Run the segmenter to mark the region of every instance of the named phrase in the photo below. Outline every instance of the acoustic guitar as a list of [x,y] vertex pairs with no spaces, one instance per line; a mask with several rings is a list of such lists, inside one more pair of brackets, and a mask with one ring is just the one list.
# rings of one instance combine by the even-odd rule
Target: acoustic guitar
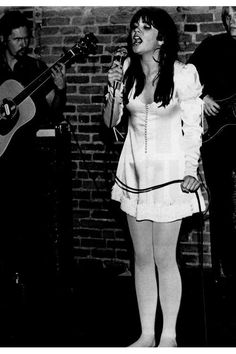
[[4,153],[13,136],[18,129],[28,122],[34,117],[36,110],[34,102],[30,96],[34,93],[51,78],[52,70],[58,63],[65,64],[65,65],[72,61],[75,57],[80,56],[85,57],[91,54],[95,54],[97,47],[96,43],[98,42],[97,38],[91,32],[82,38],[50,67],[49,67],[37,77],[28,85],[24,88],[17,80],[6,80],[0,87],[0,157]]
[[206,143],[211,141],[215,138],[227,127],[236,125],[236,94],[234,94],[230,96],[222,99],[215,99],[215,102],[219,104],[220,105],[220,109],[217,115],[213,116],[205,116],[204,119],[205,123],[204,126],[203,143]]

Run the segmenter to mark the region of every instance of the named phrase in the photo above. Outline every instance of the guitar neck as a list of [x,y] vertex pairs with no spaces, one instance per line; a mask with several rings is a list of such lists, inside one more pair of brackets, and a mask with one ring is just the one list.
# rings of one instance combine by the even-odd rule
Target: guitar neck
[[13,99],[15,104],[18,106],[19,105],[29,96],[30,96],[34,93],[41,87],[50,79],[52,71],[56,66],[58,64],[65,64],[69,62],[76,54],[73,52],[73,48],[72,48],[64,55],[55,62],[52,66],[48,68],[37,77],[28,85]]

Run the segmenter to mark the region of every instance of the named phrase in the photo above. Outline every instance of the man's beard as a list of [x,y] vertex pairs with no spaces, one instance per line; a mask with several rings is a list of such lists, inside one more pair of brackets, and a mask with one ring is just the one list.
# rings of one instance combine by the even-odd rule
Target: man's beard
[[22,58],[23,58],[27,55],[28,51],[28,50],[29,49],[25,48],[20,50],[16,53],[15,58],[18,60],[22,60]]

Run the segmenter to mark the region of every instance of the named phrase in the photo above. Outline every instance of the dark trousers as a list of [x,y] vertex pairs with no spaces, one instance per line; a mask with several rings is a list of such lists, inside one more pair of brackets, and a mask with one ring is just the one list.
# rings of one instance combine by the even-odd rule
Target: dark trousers
[[206,182],[210,192],[210,204],[209,208],[210,222],[210,229],[211,251],[213,271],[218,278],[223,269],[224,276],[236,276],[236,235],[233,218],[234,208],[233,195],[235,187],[233,181],[233,173],[236,167],[236,124],[235,126],[227,127],[218,135],[209,142],[203,143],[202,150],[202,155],[203,165]]

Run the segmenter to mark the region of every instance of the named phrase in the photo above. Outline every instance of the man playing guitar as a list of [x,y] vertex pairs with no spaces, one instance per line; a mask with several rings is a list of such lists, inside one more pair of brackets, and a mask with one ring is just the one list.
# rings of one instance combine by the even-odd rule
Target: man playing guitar
[[198,47],[190,58],[189,62],[195,65],[198,70],[203,90],[204,111],[208,126],[208,131],[203,137],[202,158],[205,177],[211,196],[209,209],[210,217],[211,250],[214,279],[218,284],[225,280],[234,280],[236,285],[236,259],[235,255],[236,245],[236,234],[233,219],[233,175],[236,165],[236,83],[236,7],[222,7],[222,21],[227,32],[206,38]]
[[[34,117],[16,132],[5,152],[0,158],[0,211],[1,223],[0,260],[10,277],[16,272],[33,278],[32,273],[36,279],[39,273],[46,275],[47,261],[45,254],[47,250],[46,244],[47,240],[43,240],[44,234],[41,230],[42,225],[46,222],[46,205],[42,208],[42,194],[40,177],[45,173],[42,169],[39,153],[36,142],[36,133],[39,128],[47,128],[62,120],[62,112],[66,99],[65,66],[61,64],[54,67],[50,78],[39,90],[31,95],[29,108],[25,115],[30,114]],[[47,67],[45,63],[28,55],[31,33],[30,23],[20,11],[9,11],[4,14],[0,20],[0,34],[1,38],[0,59],[0,86],[9,80],[15,80],[25,87],[43,72]],[[18,107],[9,107],[6,103],[5,112],[0,112],[6,119],[11,108],[17,111]],[[0,128],[0,138],[2,134]]]

